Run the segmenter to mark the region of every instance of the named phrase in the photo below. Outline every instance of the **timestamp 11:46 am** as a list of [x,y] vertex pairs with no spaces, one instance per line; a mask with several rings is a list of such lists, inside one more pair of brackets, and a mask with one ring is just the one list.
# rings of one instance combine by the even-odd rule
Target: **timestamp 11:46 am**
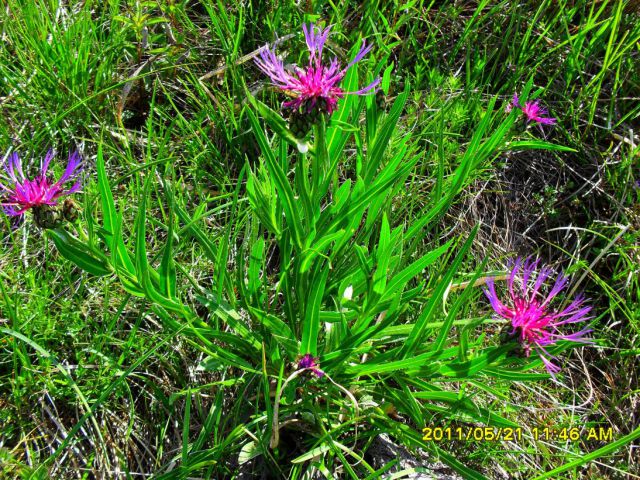
[[[496,427],[462,426],[460,427],[424,427],[422,440],[435,442],[452,441],[483,441],[487,442],[510,441],[523,441],[523,427]],[[565,427],[559,428],[545,427],[541,428],[535,427],[528,430],[527,435],[535,441],[574,441],[587,440],[603,442],[609,442],[613,440],[613,431],[611,427]]]

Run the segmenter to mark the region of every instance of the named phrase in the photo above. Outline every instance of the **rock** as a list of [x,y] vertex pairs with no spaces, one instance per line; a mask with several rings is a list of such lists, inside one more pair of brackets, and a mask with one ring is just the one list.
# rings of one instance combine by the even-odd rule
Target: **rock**
[[418,455],[414,455],[405,448],[394,443],[385,433],[376,438],[367,452],[366,456],[370,458],[369,462],[372,467],[379,469],[383,467],[390,462],[397,459],[398,463],[385,474],[382,479],[388,478],[394,473],[409,469],[415,469],[415,471],[407,474],[404,478],[415,480],[463,480],[463,478],[452,472],[450,468],[439,462],[429,462],[427,453],[419,450]]

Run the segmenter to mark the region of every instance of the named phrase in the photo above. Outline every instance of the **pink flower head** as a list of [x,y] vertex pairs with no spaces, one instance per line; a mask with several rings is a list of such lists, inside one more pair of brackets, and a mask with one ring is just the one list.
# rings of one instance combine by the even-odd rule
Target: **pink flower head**
[[[58,198],[77,192],[81,187],[81,179],[78,178],[81,171],[81,159],[77,152],[71,152],[65,171],[57,181],[52,181],[47,175],[49,165],[54,156],[54,152],[50,150],[41,162],[39,172],[33,179],[27,178],[24,173],[22,162],[17,153],[13,153],[9,156],[4,165],[4,175],[0,174],[0,204],[7,215],[15,217],[21,216],[30,208],[47,205],[52,206],[58,205]],[[65,184],[75,180],[75,182],[71,187],[65,190]]]
[[522,105],[521,106],[517,94],[514,94],[512,102],[507,107],[506,112],[510,112],[513,108],[517,108],[521,110],[525,116],[528,122],[534,122],[539,124],[548,125],[556,124],[557,120],[555,118],[547,116],[548,115],[548,111],[540,105],[539,100],[529,101]]
[[318,368],[319,364],[317,363],[317,359],[312,356],[312,355],[308,353],[303,356],[300,360],[298,364],[298,368],[302,370],[303,369],[310,369],[316,376],[321,377],[325,374],[322,370]]
[[583,336],[592,330],[584,329],[578,332],[569,334],[561,333],[560,327],[567,324],[582,322],[592,318],[587,316],[592,307],[584,305],[584,297],[578,296],[565,308],[559,311],[551,307],[552,300],[568,285],[568,277],[561,274],[557,277],[552,287],[543,289],[548,291],[545,296],[541,291],[553,273],[551,269],[543,266],[538,270],[539,260],[532,261],[528,258],[524,262],[518,257],[514,263],[508,279],[508,300],[505,304],[499,299],[492,278],[487,279],[487,287],[484,291],[497,315],[510,321],[512,328],[508,335],[516,337],[523,348],[526,356],[530,356],[531,350],[536,350],[547,370],[553,376],[561,369],[550,361],[555,358],[546,351],[545,347],[555,344],[559,340],[589,343]]
[[350,68],[358,62],[371,50],[372,46],[366,45],[364,41],[360,50],[352,61],[342,68],[337,58],[333,58],[327,66],[322,64],[322,54],[325,42],[330,32],[331,26],[323,29],[312,24],[302,26],[309,52],[309,61],[306,68],[295,66],[293,72],[288,71],[284,66],[283,60],[277,57],[275,51],[265,47],[260,54],[260,58],[255,60],[256,64],[271,80],[273,84],[294,98],[284,103],[284,107],[298,109],[304,105],[310,111],[319,100],[324,100],[329,116],[336,109],[338,100],[348,94],[363,95],[374,91],[380,82],[379,78],[364,88],[353,92],[345,92],[338,84]]

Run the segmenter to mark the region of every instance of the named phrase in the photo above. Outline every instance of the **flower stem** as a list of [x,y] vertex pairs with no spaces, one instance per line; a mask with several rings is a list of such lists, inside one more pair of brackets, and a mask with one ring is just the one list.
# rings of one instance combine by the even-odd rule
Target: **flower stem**
[[319,120],[314,127],[315,139],[315,153],[313,157],[312,174],[312,179],[313,197],[314,202],[320,202],[322,198],[318,198],[321,192],[321,186],[324,184],[325,176],[329,170],[329,161],[326,140],[326,125],[324,115],[321,115]]

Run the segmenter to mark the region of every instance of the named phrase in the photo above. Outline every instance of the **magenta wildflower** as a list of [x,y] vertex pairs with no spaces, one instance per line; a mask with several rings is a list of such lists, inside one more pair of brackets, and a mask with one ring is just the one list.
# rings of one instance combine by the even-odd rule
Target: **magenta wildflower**
[[278,58],[274,49],[263,48],[259,59],[255,60],[256,64],[271,80],[273,84],[294,98],[284,103],[284,107],[298,109],[304,105],[309,111],[315,107],[318,102],[322,100],[320,107],[325,108],[329,116],[336,109],[338,100],[348,94],[362,95],[374,91],[381,80],[377,79],[367,86],[357,91],[351,92],[345,92],[338,84],[350,68],[358,62],[371,50],[372,46],[366,45],[364,41],[360,50],[352,61],[342,68],[337,58],[333,58],[328,65],[323,65],[322,56],[324,45],[332,27],[323,29],[314,25],[303,25],[303,30],[309,51],[309,61],[306,68],[295,66],[293,72],[286,70],[282,59]]
[[[71,153],[65,171],[57,181],[52,181],[47,175],[49,165],[54,156],[54,152],[50,150],[40,164],[39,173],[32,179],[27,178],[23,170],[22,162],[17,153],[13,153],[9,156],[4,165],[4,175],[0,174],[0,204],[7,215],[15,217],[22,216],[26,211],[35,207],[48,206],[57,206],[59,198],[77,192],[81,187],[81,179],[78,178],[81,171],[81,159],[77,152]],[[65,190],[65,184],[76,180],[71,187]]]
[[317,359],[312,356],[312,355],[308,353],[303,356],[300,360],[298,364],[298,369],[310,369],[316,376],[321,377],[325,374],[322,370],[318,368],[319,364],[317,363]]
[[529,356],[532,350],[536,350],[547,370],[552,376],[561,370],[558,366],[552,363],[553,356],[544,348],[554,344],[559,340],[589,343],[583,336],[592,330],[584,329],[578,332],[568,334],[560,332],[560,326],[585,321],[592,317],[587,316],[592,307],[584,305],[584,297],[578,296],[565,308],[559,311],[551,308],[551,301],[568,285],[568,277],[560,274],[546,295],[542,294],[541,289],[554,272],[545,266],[538,270],[539,260],[532,261],[528,258],[524,262],[518,257],[513,265],[508,281],[509,301],[506,305],[498,297],[495,290],[493,279],[487,279],[487,287],[484,291],[496,313],[501,317],[511,322],[509,336],[518,340],[524,350],[525,355]]
[[510,112],[513,108],[517,108],[521,110],[525,116],[528,122],[534,122],[539,124],[548,125],[556,124],[557,120],[555,118],[547,116],[548,115],[548,111],[540,105],[539,100],[525,102],[524,105],[520,105],[519,99],[516,93],[514,94],[512,102],[507,106],[506,111]]

